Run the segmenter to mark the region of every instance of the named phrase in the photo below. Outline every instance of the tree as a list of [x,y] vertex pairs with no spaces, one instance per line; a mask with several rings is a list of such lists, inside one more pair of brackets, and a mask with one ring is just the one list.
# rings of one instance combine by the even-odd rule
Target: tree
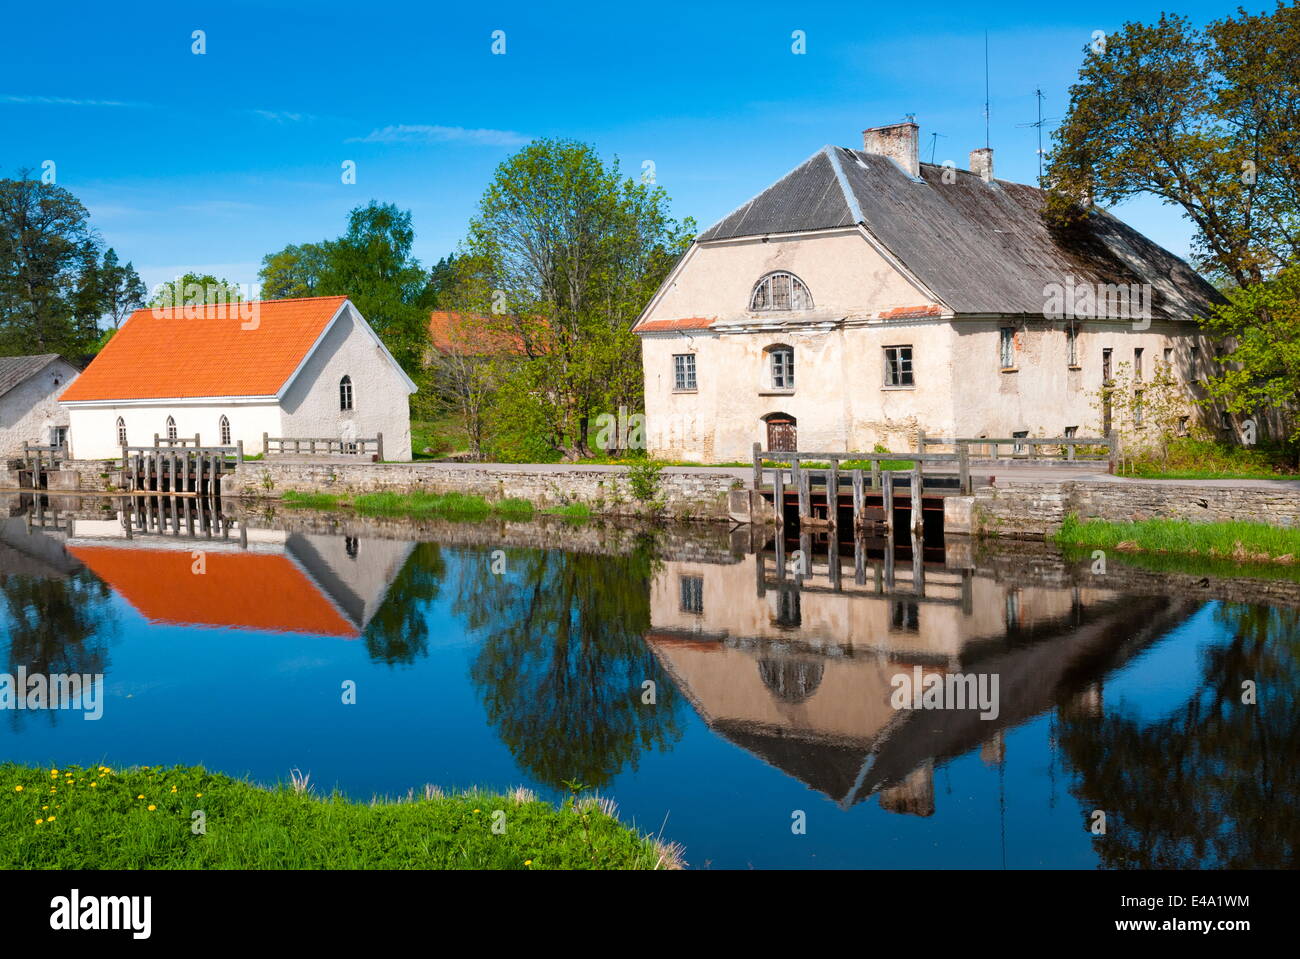
[[1201,269],[1240,286],[1258,281],[1300,256],[1300,7],[1279,3],[1274,11],[1253,16],[1243,10],[1197,31],[1184,16],[1164,15],[1154,24],[1126,23],[1119,31],[1088,47],[1065,120],[1057,131],[1047,176],[1051,189],[1048,211],[1057,226],[1065,227],[1093,201],[1119,202],[1139,194],[1151,194],[1181,208],[1197,227],[1194,251]]
[[0,179],[0,354],[23,354],[38,352],[84,353],[98,339],[95,305],[98,279],[92,263],[99,247],[84,206],[67,189],[20,174],[18,179]]
[[1162,461],[1167,459],[1169,443],[1182,431],[1191,414],[1191,403],[1185,388],[1174,373],[1170,364],[1157,360],[1150,378],[1139,376],[1134,368],[1126,362],[1118,363],[1113,378],[1092,395],[1094,408],[1098,410],[1104,423],[1109,420],[1114,430],[1119,433],[1124,454],[1142,451],[1159,456]]
[[93,313],[96,319],[105,319],[115,331],[129,314],[145,304],[148,291],[130,261],[122,266],[114,249],[110,248],[104,252],[102,263],[94,264],[92,269],[94,294]]
[[395,205],[373,202],[350,211],[347,232],[336,240],[290,246],[264,257],[260,273],[265,297],[274,298],[293,296],[349,296],[405,370],[417,372],[427,341],[427,313],[424,297],[429,278],[411,252],[415,236],[409,211],[401,211]]
[[185,306],[214,305],[242,302],[245,298],[238,284],[217,277],[211,274],[188,273],[155,287],[148,306],[166,308]]
[[[690,240],[694,222],[677,223],[668,216],[668,199],[663,189],[622,177],[617,159],[606,166],[590,146],[567,140],[539,140],[502,162],[481,200],[462,250],[479,272],[474,312],[501,317],[528,357],[499,392],[508,402],[496,420],[505,431],[522,427],[532,432],[523,441],[574,459],[589,453],[588,432],[598,414],[643,404],[639,344],[630,326]],[[500,436],[500,445],[510,445],[520,437]]]

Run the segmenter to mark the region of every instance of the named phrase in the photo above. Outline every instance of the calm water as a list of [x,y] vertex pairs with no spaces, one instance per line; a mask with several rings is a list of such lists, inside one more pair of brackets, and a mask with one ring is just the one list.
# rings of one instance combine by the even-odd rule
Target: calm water
[[[68,501],[35,517],[16,499],[0,515],[0,671],[103,673],[104,717],[93,723],[72,712],[0,712],[0,756],[29,763],[195,764],[271,782],[301,768],[317,786],[364,798],[434,783],[447,787],[527,785],[554,799],[574,780],[615,798],[624,819],[683,844],[691,867],[1263,867],[1297,864],[1298,611],[1111,590],[1106,580],[1045,550],[1029,559],[974,559],[957,546],[845,548],[836,578],[818,545],[806,578],[777,575],[790,550],[713,530],[650,533],[588,525],[342,523],[294,514],[190,532],[127,531],[116,504]],[[894,676],[996,675],[999,716],[983,720],[975,710],[899,710],[890,705]],[[1090,834],[1093,810],[1106,811],[1107,835]],[[1258,704],[1242,704],[1242,681],[1258,683]],[[343,703],[346,683],[355,683],[356,704]]]

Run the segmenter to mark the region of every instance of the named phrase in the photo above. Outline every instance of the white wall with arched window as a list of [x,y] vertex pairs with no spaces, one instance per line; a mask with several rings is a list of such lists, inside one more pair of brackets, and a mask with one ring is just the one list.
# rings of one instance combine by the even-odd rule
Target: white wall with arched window
[[344,375],[340,381],[339,387],[340,395],[340,411],[350,411],[354,409],[354,399],[353,384],[350,375]]
[[117,445],[124,446],[128,444],[128,437],[126,425],[124,420],[121,416],[117,417],[115,426]]
[[805,283],[791,272],[777,271],[763,276],[755,285],[751,293],[749,309],[756,312],[781,311],[801,311],[813,309],[813,300]]
[[172,416],[168,416],[165,425],[165,435],[168,440],[176,440],[178,436],[176,421]]
[[232,435],[230,422],[227,416],[223,415],[219,418],[218,429],[220,445],[227,446],[232,445]]

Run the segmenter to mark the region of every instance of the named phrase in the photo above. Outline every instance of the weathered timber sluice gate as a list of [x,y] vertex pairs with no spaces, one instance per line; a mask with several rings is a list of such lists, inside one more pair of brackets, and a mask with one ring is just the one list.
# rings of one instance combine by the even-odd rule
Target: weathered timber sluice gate
[[147,447],[122,446],[122,486],[132,492],[152,492],[217,499],[221,496],[221,476],[233,471],[238,463],[243,461],[242,442],[232,446],[202,447],[197,436],[193,439],[155,440],[155,445]]
[[[1071,437],[1047,438],[931,438],[919,433],[916,452],[854,452],[830,453],[763,449],[757,442],[752,449],[753,490],[768,506],[771,522],[782,528],[851,531],[855,534],[875,528],[892,536],[896,527],[942,533],[946,498],[970,496],[977,481],[988,482],[997,464],[1073,465],[1086,460],[1106,461],[1113,472],[1116,445],[1114,436],[1099,439]],[[929,447],[950,446],[949,452],[929,452]],[[1003,455],[1002,446],[1010,446],[1010,454]]]

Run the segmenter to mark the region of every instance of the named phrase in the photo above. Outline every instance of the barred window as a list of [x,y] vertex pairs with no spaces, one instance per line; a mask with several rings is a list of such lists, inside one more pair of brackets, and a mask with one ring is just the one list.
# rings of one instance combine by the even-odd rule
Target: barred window
[[791,347],[783,346],[770,348],[771,378],[772,389],[794,389],[794,352]]
[[680,609],[683,612],[698,615],[703,615],[703,578],[699,576],[681,576],[679,580],[680,596]]
[[751,295],[750,310],[755,311],[798,311],[811,309],[813,305],[811,295],[802,280],[792,274],[785,272],[775,272],[762,277],[755,286]]
[[1000,367],[1004,369],[1010,369],[1015,367],[1014,328],[1004,327],[1000,329],[999,351]]
[[685,391],[697,390],[695,354],[675,354],[673,358],[674,362],[674,389]]
[[225,415],[221,415],[219,422],[219,429],[220,443],[223,445],[231,445],[231,427],[228,419]]

